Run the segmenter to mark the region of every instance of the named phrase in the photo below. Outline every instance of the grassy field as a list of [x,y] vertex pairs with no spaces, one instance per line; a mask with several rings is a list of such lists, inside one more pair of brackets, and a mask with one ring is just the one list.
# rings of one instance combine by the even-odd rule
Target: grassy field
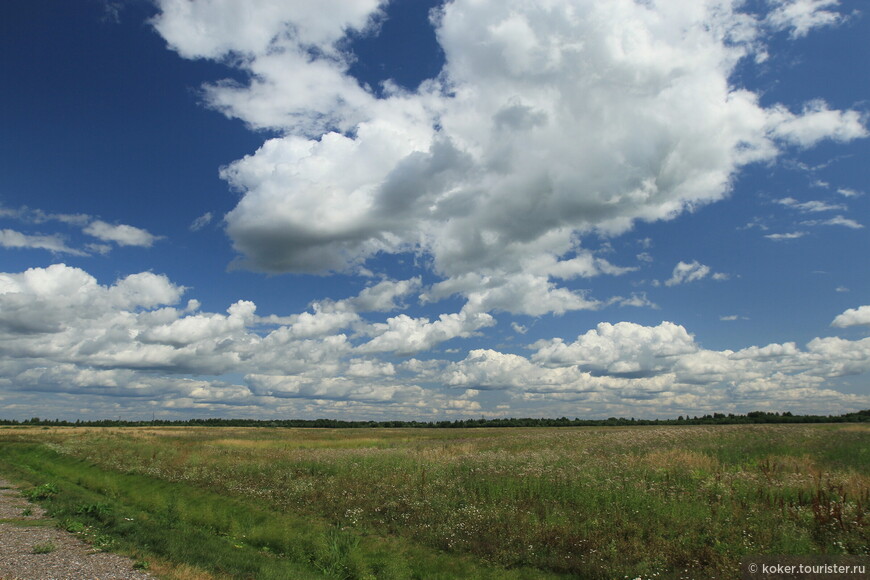
[[870,425],[840,424],[534,429],[437,429],[99,428],[0,428],[0,475],[31,485],[31,496],[48,507],[60,526],[86,535],[99,546],[124,551],[171,578],[735,578],[743,555],[870,554]]

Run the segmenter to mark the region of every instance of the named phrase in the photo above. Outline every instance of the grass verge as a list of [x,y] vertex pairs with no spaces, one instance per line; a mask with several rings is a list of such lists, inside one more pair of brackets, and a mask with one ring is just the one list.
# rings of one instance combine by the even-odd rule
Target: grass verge
[[448,555],[389,537],[359,534],[338,525],[265,509],[254,500],[227,497],[194,486],[100,469],[83,461],[57,453],[43,445],[15,442],[0,444],[0,466],[11,479],[28,482],[33,486],[25,495],[41,504],[64,529],[81,534],[98,548],[121,552],[141,562],[171,562],[178,570],[185,569],[214,578],[298,579],[321,578],[355,579],[372,578],[493,578],[550,578],[555,576],[531,569],[506,570],[474,561],[467,557]]

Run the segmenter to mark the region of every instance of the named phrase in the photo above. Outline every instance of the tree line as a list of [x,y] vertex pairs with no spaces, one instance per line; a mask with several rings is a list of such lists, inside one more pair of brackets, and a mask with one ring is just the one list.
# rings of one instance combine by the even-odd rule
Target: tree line
[[555,418],[490,418],[431,421],[350,421],[323,418],[311,420],[299,419],[274,419],[270,420],[250,419],[216,418],[177,420],[154,419],[150,420],[126,420],[118,419],[84,420],[78,419],[74,421],[34,417],[20,421],[13,419],[0,419],[0,425],[13,426],[19,425],[42,426],[94,427],[193,426],[226,427],[337,428],[472,428],[495,427],[559,427],[669,425],[757,424],[774,423],[819,423],[870,422],[870,409],[839,415],[795,415],[790,412],[753,411],[746,414],[716,413],[693,417],[681,415],[675,419],[644,419],[611,417],[607,419]]

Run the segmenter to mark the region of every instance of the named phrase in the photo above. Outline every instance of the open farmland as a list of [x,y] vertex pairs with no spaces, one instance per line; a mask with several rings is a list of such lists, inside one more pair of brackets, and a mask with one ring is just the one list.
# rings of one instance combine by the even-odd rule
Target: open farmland
[[843,424],[531,429],[334,429],[206,428],[0,428],[0,475],[34,486],[33,497],[46,505],[59,524],[145,561],[162,562],[167,577],[188,578],[512,578],[735,578],[741,557],[751,555],[870,554],[870,426]]

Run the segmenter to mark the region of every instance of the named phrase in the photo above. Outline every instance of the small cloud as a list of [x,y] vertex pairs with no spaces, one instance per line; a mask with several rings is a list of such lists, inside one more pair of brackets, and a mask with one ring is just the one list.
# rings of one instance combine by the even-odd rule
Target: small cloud
[[865,305],[854,309],[849,309],[839,315],[832,321],[831,326],[842,328],[861,325],[870,325],[870,306]]
[[776,200],[778,204],[793,208],[805,213],[829,211],[846,209],[845,206],[838,204],[828,204],[824,202],[815,200],[804,202],[799,202],[793,198],[789,197]]
[[806,36],[813,28],[836,25],[843,21],[844,15],[827,9],[835,7],[839,4],[838,0],[773,0],[772,4],[777,7],[767,16],[766,23],[776,30],[789,30],[791,38],[800,38]]
[[719,319],[721,321],[730,321],[745,320],[749,320],[749,318],[744,316],[736,315],[728,315],[724,316],[720,316]]
[[84,252],[68,247],[62,237],[58,235],[31,235],[9,229],[4,229],[0,231],[0,246],[7,248],[28,249],[42,249],[50,251],[54,253],[62,253],[79,256],[83,256],[88,255]]
[[103,0],[103,16],[102,18],[104,22],[110,22],[114,24],[119,24],[121,12],[125,6],[122,1]]
[[730,279],[730,274],[724,273],[714,273],[712,277],[714,280],[719,281],[725,281]]
[[35,224],[44,223],[50,221],[55,221],[69,225],[83,227],[89,223],[93,218],[86,214],[53,214],[47,213],[39,209],[29,210],[25,219]]
[[92,236],[104,241],[110,241],[122,246],[151,247],[156,240],[161,237],[155,236],[143,229],[123,224],[119,225],[112,225],[100,220],[96,220],[83,229],[84,233]]
[[849,188],[839,188],[836,192],[846,197],[850,198],[855,197],[859,197],[865,194],[864,192]]
[[836,217],[825,220],[812,220],[802,221],[800,225],[813,226],[841,226],[853,229],[859,229],[863,228],[863,225],[854,220],[845,217],[841,215],[836,216]]
[[700,280],[709,275],[711,271],[710,267],[699,263],[697,260],[690,263],[680,261],[675,267],[672,273],[672,277],[664,283],[667,286],[672,286]]
[[526,334],[528,330],[526,326],[519,324],[516,322],[512,322],[511,325],[512,329],[519,334]]
[[769,118],[771,129],[771,135],[793,145],[804,148],[810,147],[824,139],[831,139],[841,142],[847,142],[868,136],[868,131],[864,126],[861,114],[853,110],[845,111],[831,110],[825,101],[818,99],[807,103],[799,115],[792,113],[782,105],[776,105],[771,108]]
[[643,252],[639,254],[635,257],[640,261],[647,262],[649,263],[654,261],[653,257],[647,252]]
[[860,229],[864,227],[863,225],[854,220],[837,215],[839,216],[834,217],[821,223],[821,225],[837,225],[846,227],[854,229]]
[[850,289],[846,287],[840,286],[836,288],[836,292],[841,293],[851,292],[850,291]]
[[646,307],[658,310],[659,306],[648,299],[645,293],[634,293],[628,298],[618,297],[613,300],[621,306]]
[[0,206],[0,218],[12,218],[17,219],[20,215],[20,210],[16,210],[9,208],[7,208]]
[[199,231],[213,221],[213,216],[212,212],[207,212],[200,216],[193,221],[189,227],[190,231]]
[[94,243],[90,244],[87,244],[86,247],[91,252],[102,255],[106,255],[112,250],[112,246],[108,244],[101,244]]
[[770,239],[774,241],[781,241],[797,239],[802,237],[806,235],[806,232],[798,231],[794,232],[780,234],[768,234],[763,237]]
[[756,217],[742,227],[737,229],[742,230],[747,230],[757,228],[762,231],[766,231],[769,229],[767,225],[763,223],[762,218]]

